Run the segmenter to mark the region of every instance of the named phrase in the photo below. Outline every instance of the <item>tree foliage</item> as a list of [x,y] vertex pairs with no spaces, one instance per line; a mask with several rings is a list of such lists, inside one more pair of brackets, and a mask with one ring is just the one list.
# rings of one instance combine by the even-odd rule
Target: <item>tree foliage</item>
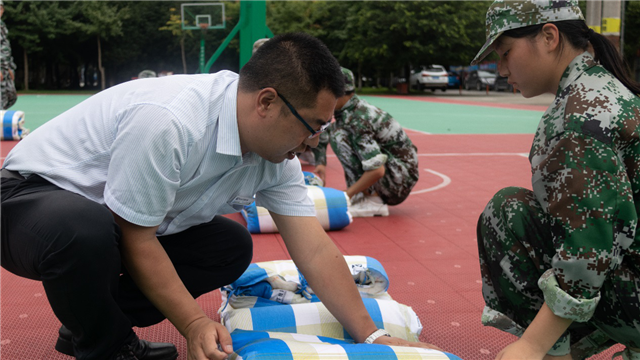
[[635,80],[640,82],[640,1],[630,1],[625,3],[626,6],[625,11],[625,30],[623,38],[623,52],[625,60],[631,69],[632,73],[636,74]]
[[[218,30],[184,32],[180,28],[179,1],[6,1],[3,19],[7,24],[18,68],[18,86],[24,88],[25,82],[36,88],[78,88],[84,78],[85,88],[99,87],[95,79],[100,63],[106,68],[103,78],[108,86],[131,79],[144,69],[181,73],[198,69],[199,42],[203,36],[207,45],[206,58],[210,57],[231,31],[239,19],[240,2],[224,0],[227,28]],[[325,42],[342,65],[353,70],[360,78],[376,78],[388,85],[391,77],[408,77],[410,68],[433,63],[448,66],[468,64],[485,40],[485,13],[491,1],[267,1],[267,24],[274,34],[296,31],[310,33]],[[626,59],[632,64],[636,63],[640,46],[640,2],[626,2],[625,32],[624,39]],[[210,70],[239,70],[239,42],[236,36]],[[21,81],[20,74],[24,74],[28,81]],[[101,61],[98,54],[99,48],[102,53]],[[25,74],[27,65],[30,75]]]

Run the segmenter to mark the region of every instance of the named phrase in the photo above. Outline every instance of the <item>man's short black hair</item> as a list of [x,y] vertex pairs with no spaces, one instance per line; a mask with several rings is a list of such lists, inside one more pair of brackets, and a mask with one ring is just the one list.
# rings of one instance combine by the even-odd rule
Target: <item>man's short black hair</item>
[[273,37],[262,45],[240,71],[239,90],[247,92],[257,91],[265,87],[273,87],[297,107],[314,107],[319,92],[324,89],[328,90],[338,98],[344,94],[344,79],[338,62],[325,45],[315,37],[304,33],[288,33]]

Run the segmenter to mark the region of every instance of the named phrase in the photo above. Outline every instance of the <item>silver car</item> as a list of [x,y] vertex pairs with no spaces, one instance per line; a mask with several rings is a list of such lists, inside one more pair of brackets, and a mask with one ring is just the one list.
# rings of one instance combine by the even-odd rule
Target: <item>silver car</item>
[[475,70],[470,72],[465,80],[465,86],[464,84],[466,90],[474,89],[479,90],[485,90],[488,86],[489,90],[493,89],[496,77],[496,74],[492,72],[481,70]]

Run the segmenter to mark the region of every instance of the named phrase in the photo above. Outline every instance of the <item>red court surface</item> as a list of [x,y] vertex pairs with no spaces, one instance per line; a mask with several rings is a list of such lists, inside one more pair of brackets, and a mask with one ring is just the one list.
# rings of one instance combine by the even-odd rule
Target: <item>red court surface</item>
[[[376,258],[383,264],[390,278],[389,294],[396,300],[412,307],[419,317],[424,327],[420,338],[464,359],[493,359],[502,347],[513,341],[515,337],[481,325],[480,318],[483,305],[475,232],[477,218],[492,195],[501,188],[512,185],[530,187],[530,172],[527,157],[533,135],[429,135],[418,132],[407,131],[419,149],[421,177],[413,193],[404,203],[390,208],[390,217],[359,218],[342,230],[328,233],[335,243],[345,255],[366,255]],[[53,350],[60,324],[51,311],[41,283],[14,276],[3,269],[1,273],[1,310],[0,357],[4,360],[33,359],[71,359]],[[280,235],[254,235],[254,262],[289,258]],[[135,331],[146,340],[176,343],[180,354],[179,359],[186,359],[186,342],[166,320],[160,324]],[[342,169],[335,156],[330,155],[327,173],[327,186],[341,189],[345,187]],[[220,294],[215,291],[199,298],[198,302],[211,318],[219,320]],[[613,349],[593,358],[610,360]],[[2,160],[12,143],[2,142]],[[240,215],[234,214],[231,218],[244,223]],[[304,170],[313,169],[307,165]]]

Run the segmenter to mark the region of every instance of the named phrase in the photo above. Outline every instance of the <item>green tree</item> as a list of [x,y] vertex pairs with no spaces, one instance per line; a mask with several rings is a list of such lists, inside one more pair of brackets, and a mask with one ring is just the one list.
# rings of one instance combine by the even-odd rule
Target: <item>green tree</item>
[[10,37],[13,46],[18,45],[22,48],[24,83],[24,89],[29,91],[29,55],[50,50],[46,46],[48,42],[70,32],[70,28],[66,27],[66,20],[71,16],[72,10],[57,2],[35,1],[33,2],[5,2],[5,14],[2,19],[6,22],[10,32]]
[[170,11],[171,12],[170,17],[165,26],[160,27],[159,30],[166,31],[171,31],[172,35],[179,37],[179,41],[181,52],[182,61],[183,69],[183,73],[187,75],[187,66],[185,52],[185,37],[188,36],[193,37],[191,30],[182,30],[182,23],[181,16],[176,13],[176,8],[171,8]]
[[268,24],[274,33],[289,31],[304,31],[318,37],[326,43],[343,66],[351,67],[361,80],[363,73],[380,75],[387,72],[391,78],[397,70],[406,77],[410,67],[430,63],[449,65],[468,64],[485,40],[484,16],[491,1],[337,1],[317,2],[272,2],[268,8]]
[[127,19],[129,16],[127,7],[120,7],[116,4],[104,1],[82,1],[74,4],[77,8],[77,17],[69,20],[69,24],[71,28],[75,28],[78,32],[88,36],[95,37],[96,41],[98,57],[98,69],[100,73],[101,83],[101,89],[105,89],[106,85],[105,70],[102,64],[102,39],[106,40],[123,34],[122,29],[123,21]]
[[623,43],[623,53],[626,61],[630,66],[632,72],[635,76],[636,81],[640,81],[640,33],[640,2],[636,1],[628,1],[623,4],[626,5],[625,12],[624,26]]

